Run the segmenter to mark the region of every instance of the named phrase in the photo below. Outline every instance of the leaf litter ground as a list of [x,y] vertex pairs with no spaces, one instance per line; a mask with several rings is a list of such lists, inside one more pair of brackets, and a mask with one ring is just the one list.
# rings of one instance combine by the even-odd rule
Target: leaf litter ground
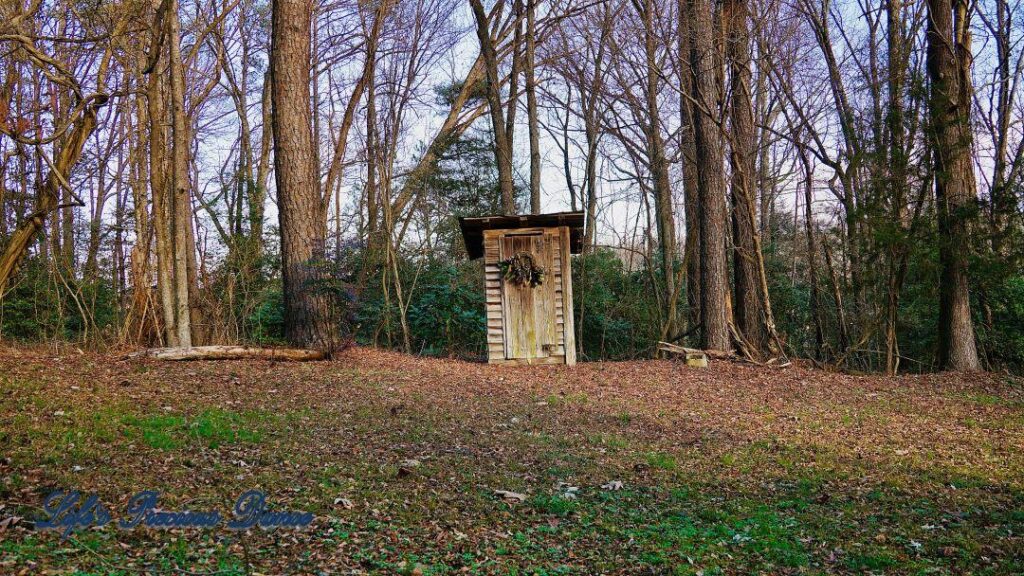
[[[853,376],[798,366],[771,370],[716,360],[706,371],[670,361],[587,363],[569,367],[502,367],[356,348],[329,362],[280,363],[262,361],[173,363],[89,354],[52,355],[8,348],[0,353],[0,574],[462,574],[1022,574],[1024,566],[1024,386],[999,375]],[[44,497],[56,487],[96,493],[117,518],[137,490],[160,490],[163,509],[219,510],[226,516],[238,495],[253,488],[266,492],[271,508],[313,511],[315,522],[304,531],[148,530],[122,532],[112,527],[77,532],[67,540],[31,529]]]

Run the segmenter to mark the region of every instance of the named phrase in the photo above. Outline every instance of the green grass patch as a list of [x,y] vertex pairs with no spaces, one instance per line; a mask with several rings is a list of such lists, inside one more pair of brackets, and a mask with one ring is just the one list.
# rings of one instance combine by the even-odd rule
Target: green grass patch
[[857,571],[875,571],[888,569],[897,565],[898,561],[891,553],[884,551],[859,551],[848,554],[843,562],[846,568]]
[[262,435],[259,429],[260,423],[271,417],[260,413],[241,413],[212,408],[191,417],[171,415],[128,416],[123,419],[126,437],[139,439],[151,448],[159,450],[173,450],[181,448],[191,443],[198,443],[213,449],[223,445],[260,442]]
[[538,512],[559,516],[566,516],[574,512],[577,508],[578,503],[576,499],[569,498],[559,495],[550,495],[538,494],[531,499],[531,504]]
[[665,470],[675,470],[678,466],[677,462],[674,456],[661,452],[652,452],[647,454],[646,459],[648,465],[654,468]]

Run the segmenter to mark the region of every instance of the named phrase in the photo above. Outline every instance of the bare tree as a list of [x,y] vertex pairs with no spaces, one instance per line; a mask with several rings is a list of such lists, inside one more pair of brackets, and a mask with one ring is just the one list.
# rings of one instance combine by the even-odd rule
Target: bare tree
[[530,158],[530,209],[532,214],[539,214],[541,210],[540,202],[541,158],[539,136],[539,126],[537,105],[536,70],[536,39],[537,35],[536,10],[537,0],[526,0],[526,50],[524,70],[526,87]]
[[[97,126],[97,111],[109,101],[106,84],[113,53],[112,44],[108,44],[95,71],[96,85],[95,92],[86,94],[80,80],[66,65],[38,48],[31,34],[25,34],[21,28],[36,19],[40,4],[34,3],[28,12],[15,11],[0,31],[0,38],[14,44],[13,49],[17,55],[39,68],[37,79],[46,78],[55,84],[58,88],[71,94],[73,105],[66,108],[67,114],[56,118],[53,134],[41,135],[42,123],[37,122],[34,136],[23,134],[19,123],[0,122],[0,132],[23,146],[35,146],[39,154],[39,171],[41,175],[43,159],[42,144],[52,143],[56,149],[55,159],[45,159],[49,167],[46,177],[37,179],[38,188],[33,209],[13,232],[0,258],[0,297],[2,297],[10,279],[24,258],[32,242],[43,228],[47,218],[58,209],[61,190],[74,197],[68,177],[82,155],[84,146]],[[127,21],[123,16],[110,31],[111,36],[120,36]]]
[[728,0],[723,7],[726,30],[726,56],[729,70],[730,144],[732,223],[734,253],[733,264],[735,283],[735,313],[737,325],[752,353],[764,356],[770,343],[768,322],[771,312],[767,288],[762,289],[764,265],[757,222],[756,160],[757,148],[751,89],[751,67],[749,23],[750,14],[747,0]]
[[[492,20],[500,19],[503,3],[499,2],[489,15],[485,10],[480,0],[470,0],[476,24],[476,32],[483,60],[486,77],[486,92],[494,139],[495,156],[498,173],[502,206],[505,214],[515,214],[517,210],[514,197],[514,187],[512,169],[512,152],[509,131],[512,127],[511,122],[507,125],[503,113],[501,90],[501,84],[498,74],[498,57],[494,39],[491,34]],[[510,110],[514,110],[514,98],[509,98],[512,102]],[[516,23],[517,31],[520,25]]]
[[929,128],[934,158],[935,190],[940,236],[940,256],[943,272],[940,286],[939,337],[939,362],[942,367],[957,370],[975,370],[980,368],[971,313],[967,262],[969,247],[969,226],[976,196],[974,170],[971,157],[972,141],[969,118],[973,95],[970,77],[972,57],[970,41],[970,9],[967,0],[928,0],[928,6],[927,53],[928,71],[931,84],[929,108],[931,124]]
[[311,5],[303,0],[276,0],[273,5],[270,61],[272,86],[274,155],[280,227],[285,311],[285,335],[294,345],[330,349],[336,345],[331,323],[329,298],[317,284],[317,260],[324,259],[326,220],[318,188],[317,170],[314,163],[312,122],[310,106]]
[[695,134],[698,193],[700,206],[701,316],[702,334],[701,343],[704,348],[726,350],[731,348],[729,328],[730,318],[726,247],[726,216],[725,184],[723,174],[724,155],[720,122],[719,104],[718,59],[715,46],[715,33],[713,9],[710,0],[690,0],[688,7],[693,24],[690,56],[693,76],[694,130]]

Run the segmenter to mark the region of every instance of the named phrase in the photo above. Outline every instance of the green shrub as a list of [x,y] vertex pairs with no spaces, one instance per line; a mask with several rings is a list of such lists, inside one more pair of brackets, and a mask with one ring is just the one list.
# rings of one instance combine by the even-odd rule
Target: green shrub
[[486,321],[484,306],[484,294],[479,276],[482,272],[477,265],[456,266],[433,261],[422,274],[418,291],[409,307],[408,320],[418,349],[428,355],[482,355],[485,351]]
[[649,355],[658,338],[660,321],[659,313],[660,305],[655,298],[649,272],[642,270],[632,272],[625,270],[622,260],[610,250],[600,249],[589,254],[574,257],[572,263],[574,307],[578,344],[581,358],[590,360],[635,358]]

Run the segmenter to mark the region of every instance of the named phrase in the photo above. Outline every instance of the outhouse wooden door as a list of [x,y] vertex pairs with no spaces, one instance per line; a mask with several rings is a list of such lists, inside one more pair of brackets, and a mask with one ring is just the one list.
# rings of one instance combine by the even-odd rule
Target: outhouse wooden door
[[546,271],[544,282],[536,287],[522,286],[509,282],[502,282],[502,305],[505,322],[504,339],[506,359],[536,359],[549,357],[558,348],[560,340],[556,324],[556,304],[554,258],[556,236],[539,231],[525,233],[510,233],[500,237],[499,250],[499,260],[505,260],[523,251],[531,254],[535,262]]

